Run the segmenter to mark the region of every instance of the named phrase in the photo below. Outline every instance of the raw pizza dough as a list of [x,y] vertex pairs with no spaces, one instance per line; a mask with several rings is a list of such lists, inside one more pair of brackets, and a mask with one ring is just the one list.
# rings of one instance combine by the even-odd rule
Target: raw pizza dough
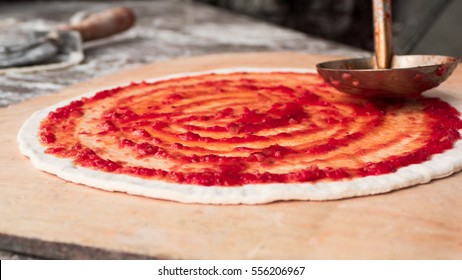
[[[382,193],[428,182],[433,179],[444,177],[462,169],[462,140],[455,142],[454,147],[440,154],[433,155],[431,159],[420,164],[415,164],[400,168],[396,172],[380,175],[334,181],[324,181],[309,183],[285,183],[251,184],[229,187],[171,183],[163,181],[147,179],[126,175],[103,172],[77,166],[68,158],[61,158],[45,153],[45,147],[41,144],[37,135],[41,121],[52,111],[68,104],[73,100],[79,100],[83,97],[92,97],[97,91],[93,91],[69,100],[64,101],[35,113],[24,123],[19,132],[18,139],[21,152],[30,159],[35,167],[69,181],[109,191],[114,191],[143,196],[189,203],[230,204],[258,204],[281,200],[329,200]],[[224,74],[238,72],[258,72],[262,73],[277,72],[289,72],[302,73],[314,71],[307,69],[266,68],[230,68],[201,72],[166,76],[147,82],[152,82],[182,77],[201,75],[209,73]],[[454,95],[447,95],[439,93],[438,97],[449,103],[458,110],[462,112],[462,100]]]

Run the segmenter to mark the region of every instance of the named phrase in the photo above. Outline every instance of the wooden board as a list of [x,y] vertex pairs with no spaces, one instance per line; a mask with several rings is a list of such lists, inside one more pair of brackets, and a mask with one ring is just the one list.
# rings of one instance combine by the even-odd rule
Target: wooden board
[[[462,173],[427,184],[382,195],[326,202],[283,202],[254,206],[218,206],[177,203],[102,191],[66,182],[54,176],[35,170],[27,158],[19,153],[15,136],[23,121],[33,112],[64,99],[92,90],[173,73],[208,70],[216,68],[246,66],[261,67],[313,67],[316,63],[332,58],[290,53],[256,53],[252,54],[227,54],[175,60],[121,72],[67,88],[58,93],[31,100],[0,110],[0,120],[2,131],[0,138],[0,246],[8,250],[14,250],[46,257],[83,258],[103,258],[131,256],[146,258],[201,259],[353,259],[377,258],[382,259],[447,259],[462,259]],[[462,91],[462,70],[460,66],[444,87]]]

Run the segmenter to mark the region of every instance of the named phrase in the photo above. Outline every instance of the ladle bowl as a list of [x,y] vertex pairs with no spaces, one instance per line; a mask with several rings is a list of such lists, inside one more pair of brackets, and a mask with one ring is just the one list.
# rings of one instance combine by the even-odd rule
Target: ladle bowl
[[381,97],[385,98],[390,97],[405,98],[418,96],[423,92],[437,86],[448,78],[457,66],[459,59],[454,57],[441,56],[435,55],[404,55],[400,56],[392,56],[391,63],[391,67],[387,69],[378,69],[375,57],[339,60],[324,62],[316,65],[317,70],[326,82],[340,91],[351,94],[367,97]]

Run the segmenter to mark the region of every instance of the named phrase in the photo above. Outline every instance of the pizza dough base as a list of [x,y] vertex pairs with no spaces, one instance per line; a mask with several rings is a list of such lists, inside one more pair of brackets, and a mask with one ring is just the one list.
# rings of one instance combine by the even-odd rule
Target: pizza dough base
[[[448,176],[462,169],[462,139],[455,142],[453,148],[440,154],[433,155],[429,161],[400,168],[396,172],[387,174],[335,181],[308,183],[290,183],[252,184],[241,186],[228,187],[218,186],[205,186],[171,183],[163,181],[139,178],[126,175],[102,172],[73,165],[72,159],[55,157],[44,152],[46,148],[40,143],[37,134],[41,121],[47,116],[49,112],[66,105],[73,100],[78,100],[84,97],[90,97],[100,90],[96,90],[56,104],[35,113],[25,121],[18,134],[18,139],[20,151],[31,160],[35,168],[55,175],[65,180],[108,191],[114,191],[154,198],[170,200],[186,203],[225,204],[260,204],[283,200],[330,200],[383,193],[420,184],[427,183],[431,180]],[[147,81],[152,82],[180,77],[212,73],[255,72],[314,72],[314,69],[286,68],[227,68],[202,72],[186,73],[161,77]],[[442,92],[433,95],[454,106],[458,111],[462,111],[462,98],[455,94],[446,94]],[[434,90],[424,96],[431,96]]]

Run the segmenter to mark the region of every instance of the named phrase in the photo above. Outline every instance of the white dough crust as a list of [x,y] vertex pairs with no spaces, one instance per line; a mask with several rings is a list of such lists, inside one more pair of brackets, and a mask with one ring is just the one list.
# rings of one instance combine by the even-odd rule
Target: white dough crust
[[[66,105],[73,100],[79,100],[84,96],[89,97],[95,94],[98,90],[56,104],[35,113],[25,121],[18,134],[18,139],[20,151],[31,160],[35,168],[55,175],[65,180],[108,191],[123,192],[129,194],[188,203],[221,204],[260,204],[283,200],[329,200],[377,194],[426,183],[434,179],[448,176],[462,169],[462,140],[458,140],[451,149],[439,154],[433,155],[429,161],[400,168],[395,172],[382,175],[325,182],[253,184],[229,187],[217,186],[205,186],[173,183],[94,170],[77,166],[68,158],[59,158],[44,152],[46,148],[41,144],[37,135],[41,121],[47,116],[49,112]],[[203,72],[187,73],[162,77],[147,81],[152,82],[174,78],[212,73],[253,72],[314,72],[310,69],[276,68],[228,68]],[[462,111],[462,95],[439,90],[437,97],[449,103],[459,111]],[[433,96],[431,91],[424,96]]]

